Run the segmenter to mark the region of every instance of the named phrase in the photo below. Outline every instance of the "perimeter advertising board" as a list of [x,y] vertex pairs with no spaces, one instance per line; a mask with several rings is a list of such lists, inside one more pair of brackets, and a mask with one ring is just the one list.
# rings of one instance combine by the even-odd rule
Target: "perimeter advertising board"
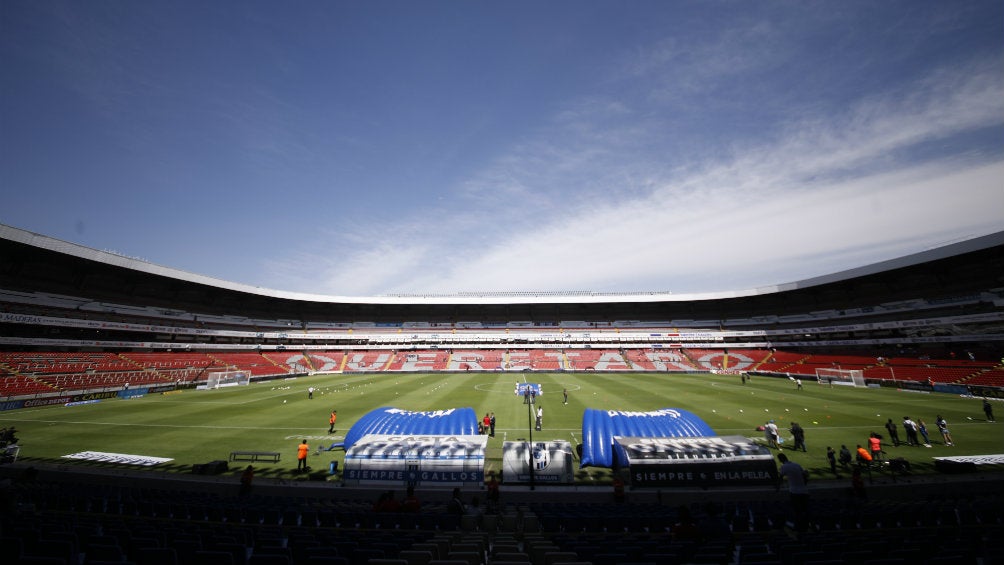
[[642,487],[753,485],[777,484],[778,472],[773,455],[769,449],[742,436],[712,436],[707,437],[672,438],[660,437],[615,437],[616,441],[628,458],[632,487]]
[[465,486],[483,484],[485,451],[488,437],[483,435],[408,435],[366,434],[347,449],[344,464],[343,479],[346,484],[367,485]]
[[505,483],[529,483],[531,468],[533,469],[533,481],[537,483],[558,484],[572,484],[574,480],[573,468],[572,445],[566,441],[553,440],[555,441],[533,442],[531,449],[529,442],[523,441],[503,442],[502,476]]

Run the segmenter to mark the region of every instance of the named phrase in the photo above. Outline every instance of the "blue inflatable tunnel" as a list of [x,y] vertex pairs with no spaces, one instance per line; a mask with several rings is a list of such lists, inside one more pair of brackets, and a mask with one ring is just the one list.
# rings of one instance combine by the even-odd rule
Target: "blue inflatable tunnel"
[[613,438],[618,437],[704,437],[716,435],[712,428],[700,418],[687,410],[672,408],[666,408],[655,411],[647,412],[588,409],[583,413],[582,434],[583,440],[580,466],[610,467],[627,465],[626,456],[621,452]]
[[472,408],[455,408],[435,411],[417,412],[388,407],[380,407],[362,416],[350,429],[346,435],[344,445],[346,451],[367,434],[381,434],[438,435],[478,435],[477,427],[478,417]]

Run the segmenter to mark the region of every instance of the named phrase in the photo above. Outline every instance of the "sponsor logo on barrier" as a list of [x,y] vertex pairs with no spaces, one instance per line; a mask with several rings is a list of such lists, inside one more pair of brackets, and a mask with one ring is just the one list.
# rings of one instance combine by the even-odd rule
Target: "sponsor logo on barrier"
[[146,388],[139,388],[137,389],[130,389],[122,390],[118,392],[118,396],[123,399],[137,398],[145,396],[149,390]]
[[625,451],[631,471],[632,485],[638,487],[686,485],[738,484],[773,484],[777,477],[777,469],[771,451],[741,436],[722,436],[718,437],[690,438],[615,438],[619,447]]
[[72,396],[69,402],[76,403],[93,400],[97,400],[117,397],[120,393],[117,391],[107,391],[109,392],[90,393],[80,394]]
[[172,458],[166,458],[138,455],[112,453],[89,451],[86,451],[62,456],[62,458],[81,460],[122,464],[145,466],[153,466],[158,464],[172,461]]
[[0,411],[12,410],[21,408],[26,405],[23,400],[16,400],[14,401],[0,403]]
[[935,457],[934,460],[948,461],[962,463],[972,463],[977,465],[992,464],[1004,464],[1004,454],[996,454],[992,455],[955,456],[945,457]]
[[64,405],[66,406],[72,406],[98,403],[102,400],[86,400],[88,401],[70,402],[66,404]]
[[422,416],[432,418],[444,417],[453,413],[455,409],[440,410],[423,412],[416,412],[393,408],[385,411],[388,414],[396,414],[407,415]]
[[346,469],[343,479],[352,480],[396,481],[447,482],[481,482],[485,479],[483,472],[469,471],[418,471],[367,469]]
[[664,409],[660,410],[647,412],[629,411],[608,410],[607,412],[609,416],[614,417],[618,416],[629,417],[651,417],[666,416],[674,418],[680,418],[681,416],[679,411],[671,409]]
[[24,400],[24,407],[32,407],[53,405],[60,404],[65,404],[74,401],[74,397],[65,396],[58,397]]
[[692,472],[684,471],[680,472],[664,471],[640,471],[632,474],[633,482],[638,483],[654,483],[667,484],[673,482],[742,481],[765,481],[770,482],[774,480],[774,476],[768,471],[748,470],[750,471],[725,471],[703,472]]
[[483,481],[484,452],[487,442],[487,436],[442,435],[407,435],[367,434],[347,450],[343,478],[348,481],[430,483],[447,483],[460,484]]

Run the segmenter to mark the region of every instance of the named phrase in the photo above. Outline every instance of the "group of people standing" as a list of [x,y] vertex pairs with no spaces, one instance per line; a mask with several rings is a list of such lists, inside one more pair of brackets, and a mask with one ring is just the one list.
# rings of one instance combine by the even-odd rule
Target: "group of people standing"
[[[776,449],[780,449],[780,445],[783,440],[780,437],[780,432],[775,420],[771,419],[762,427],[769,447]],[[792,435],[793,441],[793,445],[792,449],[807,452],[805,441],[805,429],[797,422],[792,422],[789,431]]]
[[[868,468],[874,462],[882,462],[885,458],[885,447],[883,443],[884,437],[873,430],[869,435],[866,445],[858,444],[853,455],[846,445],[842,445],[839,454],[831,447],[827,447],[827,458],[831,471],[834,475],[838,475],[838,464],[845,469],[851,466],[852,462],[857,462],[857,468],[863,467]],[[899,427],[890,417],[884,425],[893,447],[897,447],[901,445],[914,446],[919,446],[921,436],[925,446],[931,447],[930,439],[927,430],[926,425],[922,419],[915,421],[908,416],[904,416],[902,424],[906,437],[906,441],[900,441]],[[944,444],[949,447],[954,445],[946,420],[939,414],[936,418],[936,425],[941,433]],[[899,457],[889,462],[909,465]]]
[[[847,469],[854,461],[860,466],[868,467],[872,462],[882,461],[884,452],[883,436],[875,432],[870,432],[866,445],[858,444],[854,453],[843,444],[839,452],[829,445],[826,449],[826,455],[829,466],[834,475],[838,475],[838,466]],[[922,437],[924,446],[931,447],[930,439],[925,422],[921,418],[915,421],[908,416],[903,416],[902,425],[907,440],[900,441],[899,427],[891,418],[887,420],[885,427],[890,441],[895,448],[901,445],[920,446]],[[768,446],[773,449],[781,450],[780,432],[775,420],[770,420],[762,426]],[[806,452],[805,431],[798,422],[793,422],[789,429],[793,439],[792,450]],[[944,445],[953,447],[954,443],[946,421],[940,413],[936,417],[935,424],[941,434]],[[987,421],[993,421],[991,412],[987,416]]]
[[[535,413],[535,431],[541,431],[543,423],[543,409],[537,402],[538,388],[534,386],[522,386],[524,404],[537,405],[537,409]],[[568,399],[568,392],[566,387],[562,392],[563,396],[563,404],[567,405]],[[518,381],[516,384],[517,395],[521,387]]]
[[490,412],[485,414],[484,418],[478,423],[479,431],[479,435],[483,435],[487,434],[490,438],[495,436],[495,430],[496,420],[494,412]]
[[[900,440],[897,426],[890,417],[884,426],[889,436],[889,440],[895,448],[903,444],[910,446],[923,445],[927,447],[932,447],[926,424],[921,418],[915,421],[908,416],[903,416],[902,425],[906,438],[905,442]],[[940,414],[936,416],[935,423],[942,437],[943,443],[947,446],[953,446],[954,443],[946,421]],[[878,440],[883,439],[878,435]],[[924,438],[922,444],[920,438]],[[872,436],[877,435],[873,432]]]

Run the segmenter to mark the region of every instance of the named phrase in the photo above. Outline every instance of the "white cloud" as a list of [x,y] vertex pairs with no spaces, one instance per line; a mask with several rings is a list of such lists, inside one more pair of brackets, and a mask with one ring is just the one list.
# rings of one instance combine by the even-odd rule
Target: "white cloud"
[[996,69],[997,60],[935,71],[906,90],[872,95],[839,116],[794,116],[776,137],[722,148],[685,167],[668,168],[653,157],[658,151],[633,153],[630,149],[659,141],[661,133],[633,116],[639,113],[617,101],[593,97],[569,104],[551,123],[461,186],[460,198],[388,229],[363,230],[339,258],[312,259],[326,274],[304,284],[304,290],[336,294],[533,290],[656,291],[692,292],[730,290],[788,282],[888,259],[961,238],[972,237],[1004,229],[1004,161],[999,144],[988,154],[957,154],[948,149],[929,159],[911,155],[917,146],[1004,124],[1004,79]]
[[[668,290],[682,292],[729,290],[780,283],[829,273],[913,252],[962,237],[971,237],[1002,229],[1004,161],[955,173],[940,164],[784,194],[782,198],[757,199],[755,193],[741,194],[719,191],[716,196],[704,197],[718,186],[682,198],[669,210],[639,202],[611,207],[530,233],[514,234],[511,238],[444,271],[415,279],[411,282],[437,291],[482,290]],[[957,218],[967,218],[964,226],[956,226]],[[681,287],[677,281],[694,281]]]

